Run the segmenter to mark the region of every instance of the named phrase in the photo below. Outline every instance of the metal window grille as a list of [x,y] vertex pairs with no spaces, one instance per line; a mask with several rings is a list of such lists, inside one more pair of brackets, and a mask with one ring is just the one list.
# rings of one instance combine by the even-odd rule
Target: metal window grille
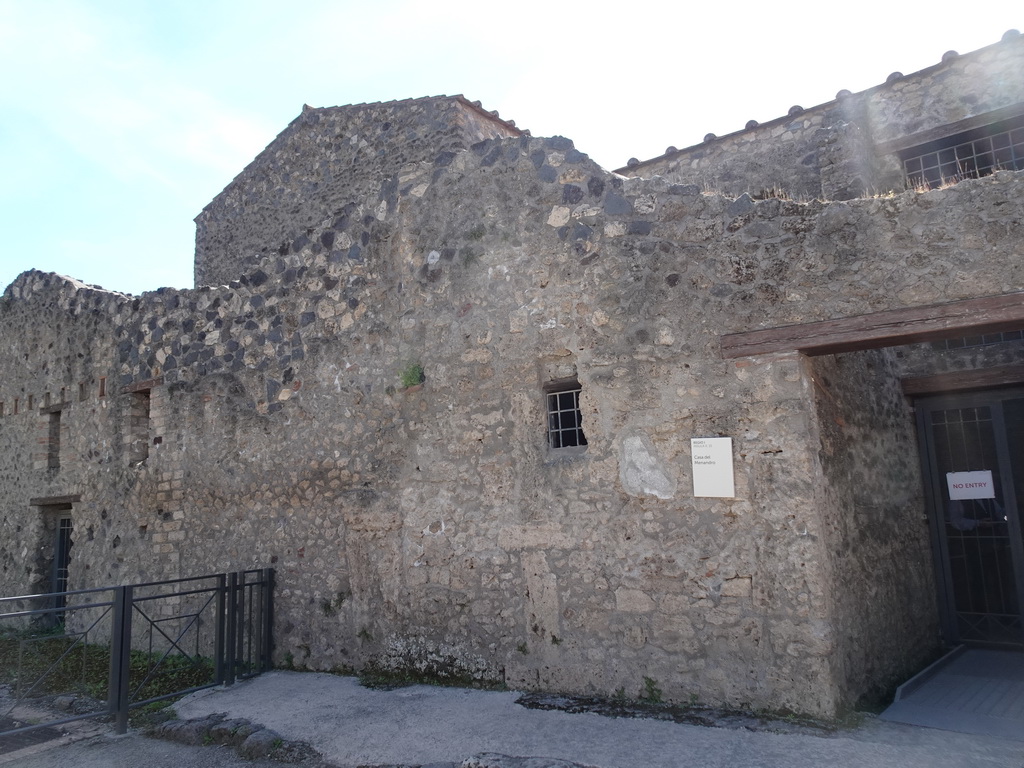
[[968,178],[979,178],[990,174],[997,170],[1024,170],[1024,126],[988,135],[975,135],[968,139],[968,134],[961,134],[946,140],[947,146],[929,146],[930,151],[904,156],[903,164],[908,187],[932,188]]
[[1015,330],[965,337],[961,337],[937,341],[930,343],[933,350],[942,351],[970,347],[975,347],[1021,340],[1024,339],[1024,331]]
[[556,449],[583,446],[588,444],[582,428],[582,416],[579,406],[579,396],[582,388],[576,383],[575,387],[547,393],[548,431],[549,448]]

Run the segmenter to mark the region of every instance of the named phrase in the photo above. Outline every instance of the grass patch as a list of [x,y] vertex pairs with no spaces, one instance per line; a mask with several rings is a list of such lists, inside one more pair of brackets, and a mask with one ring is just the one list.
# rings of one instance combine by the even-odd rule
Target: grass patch
[[400,374],[400,380],[403,389],[407,389],[422,383],[426,380],[424,370],[421,364],[417,362],[407,365]]
[[[99,700],[107,700],[110,676],[110,648],[104,645],[83,643],[78,635],[65,633],[58,628],[53,630],[0,633],[0,683],[10,686],[15,695],[33,698],[63,694],[77,694]],[[216,677],[213,661],[202,657],[192,658],[175,653],[162,660],[162,654],[131,651],[129,662],[129,688],[132,700],[145,700],[212,683]]]
[[640,700],[649,704],[658,704],[662,703],[662,691],[658,685],[656,680],[647,676],[643,676],[644,690],[640,696]]

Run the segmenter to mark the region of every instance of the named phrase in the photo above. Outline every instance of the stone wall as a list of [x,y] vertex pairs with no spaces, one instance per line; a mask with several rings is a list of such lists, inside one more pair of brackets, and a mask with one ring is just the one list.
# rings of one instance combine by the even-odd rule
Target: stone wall
[[[3,489],[0,522],[0,590],[5,594],[22,594],[29,588],[48,586],[51,540],[44,530],[44,512],[29,501],[55,499],[77,493],[84,487],[105,489],[82,516],[81,537],[109,542],[113,518],[122,507],[106,489],[117,489],[120,479],[113,462],[120,444],[119,423],[115,416],[116,399],[107,395],[117,376],[116,352],[111,341],[118,310],[130,297],[94,289],[55,275],[30,272],[20,277],[0,299],[0,327],[4,328],[3,379],[0,389],[3,416],[0,420],[0,485]],[[60,468],[48,468],[50,410],[60,404]],[[117,564],[117,552],[100,574],[75,570],[72,575],[73,587],[109,579]]]
[[964,55],[945,57],[943,62],[922,71],[901,77],[892,77],[888,83],[865,92],[871,124],[871,134],[875,142],[881,144],[940,129],[966,119],[1024,103],[1024,83],[1018,75],[1024,68],[1024,36],[1012,31],[1006,34],[1001,42]]
[[[316,669],[380,667],[548,690],[638,697],[656,688],[666,700],[832,714],[923,659],[926,644],[901,614],[914,599],[935,599],[912,540],[896,540],[881,518],[906,519],[916,500],[909,464],[898,465],[877,495],[851,495],[857,478],[843,473],[846,458],[871,470],[887,449],[909,451],[902,407],[884,355],[804,363],[796,354],[726,362],[718,352],[722,333],[1012,291],[1021,285],[1018,227],[1024,178],[1009,172],[940,191],[830,204],[720,197],[662,179],[625,179],[606,173],[564,139],[494,139],[404,167],[372,194],[319,218],[310,232],[225,286],[122,297],[33,272],[18,278],[0,305],[2,328],[33,327],[25,346],[0,349],[0,365],[16,373],[0,385],[0,399],[107,376],[107,399],[68,410],[68,460],[51,478],[18,456],[42,423],[38,411],[0,419],[7,588],[17,588],[21,552],[35,540],[27,497],[75,494],[74,587],[272,565],[277,569],[277,661]],[[732,436],[738,488],[734,499],[693,498],[689,437]],[[557,452],[547,448],[544,386],[573,376],[579,380],[586,451]],[[147,458],[137,459],[131,401],[148,392]],[[906,644],[869,640],[887,622],[906,628]],[[815,376],[832,374],[835,403],[815,395]],[[419,365],[426,380],[403,389],[403,375]],[[916,571],[908,578],[885,559],[898,555]]]
[[1024,363],[1024,339],[997,341],[992,337],[988,343],[977,337],[952,339],[953,348],[945,348],[947,343],[910,345],[894,349],[902,376],[913,377],[1007,366],[1016,366]]
[[[326,224],[325,218],[349,217],[362,199],[378,193],[384,181],[392,181],[399,169],[409,164],[450,159],[453,152],[487,138],[517,136],[521,133],[512,122],[505,121],[460,97],[432,98],[318,109],[308,107],[197,216],[195,285],[227,284],[268,256],[303,250],[313,229]],[[338,249],[340,242],[313,243],[315,249]],[[357,252],[364,243],[348,243],[344,248]]]
[[807,368],[816,406],[823,483],[819,497],[824,520],[823,531],[831,561],[829,592],[834,602],[837,663],[844,688],[860,692],[860,705],[872,707],[884,703],[895,687],[913,675],[921,661],[936,651],[939,634],[936,589],[912,408],[900,391],[900,370],[890,349],[807,359]]
[[753,120],[746,129],[721,137],[710,136],[701,144],[679,150],[618,170],[627,176],[662,176],[676,183],[697,185],[703,190],[731,195],[780,196],[806,200],[818,198],[840,201],[904,188],[901,164],[889,144],[902,141],[900,148],[913,145],[915,136],[929,135],[966,119],[1024,105],[1024,82],[1018,74],[1024,69],[1024,36],[1008,33],[1002,42],[962,56],[950,55],[933,67],[905,76],[895,73],[883,84],[856,94],[841,90],[836,100],[805,110],[795,105],[788,115],[759,125]]

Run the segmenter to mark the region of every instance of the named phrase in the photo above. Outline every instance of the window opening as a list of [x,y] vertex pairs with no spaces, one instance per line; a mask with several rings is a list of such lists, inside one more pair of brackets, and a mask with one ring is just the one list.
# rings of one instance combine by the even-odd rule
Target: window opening
[[551,450],[576,447],[584,447],[588,444],[582,426],[582,416],[579,406],[581,387],[577,380],[561,384],[552,385],[547,391],[548,443]]
[[102,398],[106,396],[106,377],[100,377],[99,382],[98,393],[98,397]]
[[151,403],[150,390],[141,390],[129,394],[130,399],[129,412],[129,428],[128,432],[129,444],[129,459],[131,463],[138,463],[148,458],[149,454],[150,426],[150,407]]
[[968,347],[973,347],[1024,340],[1024,330],[1013,330],[972,336],[947,339],[931,342],[931,348],[937,351],[942,351]]
[[928,189],[970,178],[978,178],[989,175],[998,170],[1024,170],[1024,115],[961,133],[906,150],[900,154],[908,188],[920,187]]
[[61,421],[61,410],[53,410],[48,415],[47,461],[47,469],[58,469],[60,466],[60,443]]
[[87,397],[86,388],[86,384],[82,381],[78,386],[78,398],[80,402],[84,402]]

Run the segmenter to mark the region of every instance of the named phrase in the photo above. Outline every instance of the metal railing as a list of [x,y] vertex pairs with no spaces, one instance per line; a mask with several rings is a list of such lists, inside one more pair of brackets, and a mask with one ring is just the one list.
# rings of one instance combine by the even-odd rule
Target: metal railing
[[[141,584],[45,594],[0,598],[0,722],[14,720],[14,727],[0,731],[0,735],[11,735],[96,717],[112,716],[119,734],[126,732],[130,709],[261,674],[271,667],[273,570],[261,569]],[[36,706],[63,697],[74,712],[53,718],[51,708]]]

